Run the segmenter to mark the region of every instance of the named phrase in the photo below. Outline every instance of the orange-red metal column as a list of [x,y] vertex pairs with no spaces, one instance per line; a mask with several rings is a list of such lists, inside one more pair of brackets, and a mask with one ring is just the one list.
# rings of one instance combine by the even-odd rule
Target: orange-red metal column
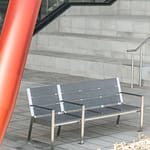
[[41,4],[41,0],[10,0],[7,11],[3,27],[1,34],[0,45],[0,143],[2,143],[5,134],[15,106],[17,96],[25,64],[31,40],[39,10]]

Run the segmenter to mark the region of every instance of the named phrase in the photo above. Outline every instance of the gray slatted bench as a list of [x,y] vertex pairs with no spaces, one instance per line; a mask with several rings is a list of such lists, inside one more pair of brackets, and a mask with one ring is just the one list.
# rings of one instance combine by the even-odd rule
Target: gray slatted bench
[[[138,112],[140,112],[140,130],[142,129],[143,125],[144,98],[142,95],[121,92],[120,82],[118,78],[114,78],[110,79],[100,80],[95,80],[85,81],[77,83],[59,84],[51,86],[47,86],[31,88],[28,88],[27,91],[29,103],[31,115],[31,120],[28,137],[28,140],[30,140],[33,122],[34,122],[50,126],[51,128],[51,136],[52,150],[54,143],[54,127],[58,126],[58,130],[57,135],[60,135],[61,126],[67,124],[75,123],[77,122],[81,122],[81,143],[83,143],[84,131],[84,123],[87,121],[117,116],[116,124],[119,124],[120,116],[123,115]],[[136,106],[125,104],[122,94],[128,94],[134,96],[141,97],[141,106]]]
[[[143,121],[144,101],[144,97],[141,95],[129,93],[121,92],[121,88],[120,83],[118,78],[112,78],[114,79],[96,80],[86,81],[78,83],[63,84],[57,85],[58,90],[59,88],[59,93],[61,93],[61,97],[60,101],[68,101],[76,103],[85,105],[85,121],[88,121],[96,119],[106,118],[110,117],[117,116],[116,124],[119,124],[120,116],[123,115],[138,112],[140,112],[140,130],[138,131],[142,130],[143,125]],[[123,94],[126,94],[134,96],[141,97],[141,105],[139,106],[135,106],[127,104],[123,101]],[[74,109],[74,105],[70,106],[66,103],[64,103],[63,108],[65,112],[69,109]],[[81,112],[77,112],[79,113],[72,113],[72,115],[77,116],[81,116]]]
[[31,139],[31,135],[33,123],[36,123],[44,125],[51,127],[51,149],[53,150],[54,148],[54,131],[55,127],[58,127],[58,133],[60,128],[60,126],[65,125],[81,122],[81,141],[80,141],[82,144],[84,125],[84,106],[81,104],[75,104],[72,102],[68,102],[68,103],[69,107],[70,105],[74,105],[73,109],[69,110],[68,108],[68,113],[69,111],[71,112],[73,111],[74,113],[79,111],[83,113],[82,114],[81,116],[75,116],[63,111],[61,111],[62,108],[64,103],[67,103],[67,102],[63,102],[63,105],[59,100],[60,98],[58,94],[57,86],[55,85],[49,85],[47,86],[35,87],[27,89],[27,93],[31,115],[31,119],[30,124],[28,135],[28,141],[32,140]]

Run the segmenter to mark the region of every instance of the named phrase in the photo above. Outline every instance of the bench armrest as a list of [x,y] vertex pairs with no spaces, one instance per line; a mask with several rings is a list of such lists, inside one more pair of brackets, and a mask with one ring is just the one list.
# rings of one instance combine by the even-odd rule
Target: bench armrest
[[144,95],[136,94],[125,92],[121,92],[121,93],[130,95],[134,96],[141,97],[141,105],[140,108],[141,106],[140,112],[140,117],[141,115],[140,119],[141,117],[140,122],[140,130],[138,131],[141,131],[143,126],[143,122],[144,112]]
[[51,110],[55,110],[44,106],[36,105],[30,105],[30,107],[34,107],[43,109],[53,111]]
[[[85,118],[85,105],[73,102],[63,100],[62,102],[74,105],[79,106],[82,111],[82,120],[86,119]],[[65,111],[69,113],[69,112],[78,111],[76,110],[72,110],[68,111]],[[82,121],[82,123],[83,123],[83,122]]]
[[[142,119],[141,120],[143,120],[144,106],[144,95],[137,94],[125,92],[120,92],[120,93],[129,95],[134,96],[141,97],[141,107],[140,105],[141,109],[141,113]],[[142,121],[142,122],[143,122],[144,121]]]
[[[30,107],[34,107],[46,110],[50,111],[52,123],[54,124],[55,120],[55,110],[50,108],[44,107],[46,106],[34,105],[30,105]],[[37,115],[39,116],[34,116],[34,118],[41,118],[45,116],[45,115]],[[46,115],[46,116],[47,116],[48,115]]]
[[71,104],[81,106],[83,106],[83,104],[81,104],[74,102],[67,101],[63,100],[64,101],[60,101],[62,102]]
[[126,92],[120,92],[120,93],[129,95],[134,96],[141,97],[145,97],[143,95],[137,94]]
[[141,109],[145,108],[144,107],[144,95],[137,94],[126,92],[120,92],[120,93],[129,95],[139,97],[141,97]]

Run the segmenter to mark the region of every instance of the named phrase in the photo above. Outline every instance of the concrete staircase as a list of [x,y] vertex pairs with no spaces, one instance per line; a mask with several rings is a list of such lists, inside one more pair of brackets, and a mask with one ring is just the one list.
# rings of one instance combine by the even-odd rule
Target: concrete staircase
[[[40,70],[48,72],[53,72],[64,73],[72,75],[76,75],[100,79],[114,77],[119,77],[121,81],[126,83],[130,83],[131,79],[131,55],[126,52],[127,49],[132,49],[137,47],[139,43],[149,35],[150,31],[150,24],[149,20],[150,10],[146,7],[149,7],[150,1],[146,0],[141,1],[135,0],[119,0],[111,6],[92,7],[88,6],[84,7],[73,7],[68,10],[60,17],[53,23],[49,25],[33,38],[32,46],[31,47],[26,66],[26,68],[37,70]],[[139,66],[139,53],[136,53],[134,57],[135,58],[134,79],[134,83],[137,84],[139,79]],[[145,51],[144,54],[144,58],[148,64],[149,62],[150,51]],[[150,48],[150,45],[146,45],[146,49]],[[133,4],[136,4],[136,8]],[[133,6],[135,7],[133,12]],[[129,12],[129,8],[130,10],[130,15]]]

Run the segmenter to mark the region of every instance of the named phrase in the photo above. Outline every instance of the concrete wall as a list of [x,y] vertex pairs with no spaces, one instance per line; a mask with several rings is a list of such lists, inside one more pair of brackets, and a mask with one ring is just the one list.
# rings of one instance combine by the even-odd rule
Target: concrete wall
[[83,7],[83,6],[73,7],[65,12],[62,16],[60,20],[60,31],[63,32],[81,33],[86,34],[93,34],[124,37],[134,37],[143,38],[147,37],[150,33],[150,24],[149,20],[150,14],[150,1],[148,0],[119,0],[111,6],[99,6],[91,7],[87,6]]
[[[106,44],[106,48],[104,48],[104,44],[102,44],[102,47],[97,47],[100,51],[109,49],[112,50],[116,49],[117,51],[120,47],[120,51],[125,50],[128,48],[135,48],[143,40],[150,35],[150,0],[119,0],[111,6],[80,6],[72,7],[65,12],[59,17],[42,30],[42,31],[33,38],[32,46],[31,46],[30,50],[35,50],[39,48],[43,47],[43,43],[45,44],[47,40],[46,46],[52,43],[48,41],[48,37],[44,38],[43,34],[50,34],[53,32],[57,33],[61,32],[70,33],[81,34],[91,36],[98,36],[96,40],[102,37],[100,36],[112,37],[116,37],[118,42],[119,37],[121,42],[114,46],[110,44]],[[145,51],[146,57],[149,56],[149,51]],[[145,46],[147,50],[150,48],[149,44]],[[57,42],[60,42],[59,38]],[[149,62],[149,58],[145,58],[148,60]],[[91,51],[87,53],[92,53]],[[125,40],[125,42],[121,41]],[[49,47],[49,45],[47,49],[51,47]],[[126,42],[131,41],[128,43]],[[53,48],[53,42],[52,45]],[[57,44],[56,45],[57,48]]]
[[65,14],[70,15],[79,15],[83,14],[88,15],[99,15],[103,14],[120,15],[144,15],[149,16],[150,14],[150,1],[148,0],[118,0],[111,6],[104,6],[106,7],[100,6],[91,7],[89,6],[81,6],[73,7],[65,12],[67,13]]
[[[104,35],[108,36],[125,37],[129,38],[127,37],[139,38],[143,39],[150,35],[150,20],[149,22],[150,14],[150,0],[119,0],[116,2],[111,6],[75,6],[70,8],[54,21],[51,23],[38,34],[45,33],[47,34],[53,32],[59,32],[80,33],[94,35]],[[33,38],[36,39],[35,37],[39,35],[37,35]],[[35,40],[33,40],[33,44]]]
[[[65,12],[53,22],[51,23],[39,33],[33,37],[33,39],[27,64],[28,68],[41,70],[45,71],[49,71],[72,74],[75,75],[80,75],[89,77],[100,78],[116,77],[117,76],[124,82],[130,82],[131,72],[130,61],[131,55],[126,52],[126,50],[132,48],[136,48],[146,37],[150,35],[150,0],[119,0],[111,6],[80,6],[72,7]],[[150,50],[150,44],[145,45],[146,51],[144,51],[144,60],[150,63]],[[138,78],[138,67],[139,53],[136,53],[134,58],[137,60],[135,70],[135,79],[137,84]],[[93,72],[91,68],[96,68]],[[99,60],[94,60],[95,58],[99,58]]]

